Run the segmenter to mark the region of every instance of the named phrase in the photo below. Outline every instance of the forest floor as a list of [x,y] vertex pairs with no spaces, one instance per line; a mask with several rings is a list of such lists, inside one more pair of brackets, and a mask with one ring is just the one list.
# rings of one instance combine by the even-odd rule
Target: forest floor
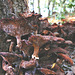
[[48,18],[48,21],[51,23],[57,23],[61,22],[62,24],[63,20],[65,20],[67,22],[71,21],[75,21],[75,16],[71,17],[73,16],[66,16],[65,19],[60,20],[56,20],[55,18]]

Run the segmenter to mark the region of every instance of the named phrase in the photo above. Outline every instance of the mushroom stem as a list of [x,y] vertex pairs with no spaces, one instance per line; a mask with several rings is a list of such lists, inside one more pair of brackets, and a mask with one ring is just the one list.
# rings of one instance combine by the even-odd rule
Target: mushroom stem
[[14,42],[11,42],[9,49],[9,52],[12,52],[13,50]]
[[20,36],[16,36],[17,42],[17,47],[21,48],[19,47],[21,47],[21,37]]
[[38,55],[39,51],[39,46],[34,46],[34,52],[32,56],[32,58],[39,59]]

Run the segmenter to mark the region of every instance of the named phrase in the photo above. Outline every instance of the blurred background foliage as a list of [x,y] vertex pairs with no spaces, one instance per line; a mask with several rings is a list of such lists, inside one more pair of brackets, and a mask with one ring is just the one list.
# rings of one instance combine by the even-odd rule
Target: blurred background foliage
[[67,15],[71,16],[75,16],[75,0],[0,0],[0,19],[3,18],[11,18],[13,16],[18,17],[19,15],[19,13],[27,12],[32,11],[30,12],[34,11],[36,13],[40,13],[43,17],[54,18],[57,20],[66,18]]
[[43,17],[52,17],[50,18],[54,17],[56,19],[64,19],[66,15],[67,17],[67,15],[70,16],[75,16],[75,0],[29,0],[29,10],[32,11],[34,10],[36,13],[39,13],[43,15]]

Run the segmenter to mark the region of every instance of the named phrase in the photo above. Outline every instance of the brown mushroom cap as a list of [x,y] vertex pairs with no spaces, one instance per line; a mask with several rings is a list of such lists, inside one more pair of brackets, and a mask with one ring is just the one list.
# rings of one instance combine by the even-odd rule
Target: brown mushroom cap
[[6,61],[10,64],[11,64],[16,61],[21,60],[23,58],[22,55],[19,55],[15,53],[15,54],[7,52],[0,52],[0,56]]
[[28,69],[36,67],[36,60],[34,59],[32,59],[29,61],[22,60],[20,64],[20,68]]

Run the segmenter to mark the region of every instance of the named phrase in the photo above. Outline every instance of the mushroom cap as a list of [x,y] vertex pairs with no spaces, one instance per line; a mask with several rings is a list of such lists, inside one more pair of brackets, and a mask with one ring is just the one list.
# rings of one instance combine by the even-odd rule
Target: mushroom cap
[[4,30],[2,31],[4,31],[8,34],[12,36],[15,36],[20,35],[21,36],[32,32],[35,31],[35,28],[29,23],[27,19],[23,19],[19,18],[21,19],[5,19],[1,20],[1,24],[0,25],[1,27],[0,28]]
[[22,55],[19,55],[15,53],[14,55],[14,53],[4,52],[0,52],[0,56],[6,61],[10,64],[12,64],[12,63],[22,59],[23,58]]

